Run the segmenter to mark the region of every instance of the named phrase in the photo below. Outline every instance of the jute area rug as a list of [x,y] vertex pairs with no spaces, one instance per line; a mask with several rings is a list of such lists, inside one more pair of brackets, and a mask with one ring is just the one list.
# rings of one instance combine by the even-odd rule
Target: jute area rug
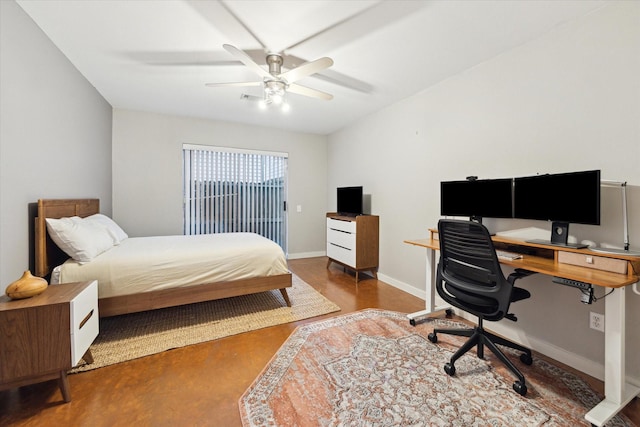
[[[437,344],[429,342],[426,335],[436,327],[462,327],[459,323],[444,319],[430,320],[412,327],[405,314],[372,309],[340,316],[298,327],[239,401],[243,426],[563,426],[590,426],[583,416],[603,398],[578,377],[536,357],[532,366],[526,366],[518,360],[519,354],[505,350],[525,375],[529,392],[524,398],[511,389],[515,379],[489,351],[485,349],[485,360],[477,359],[474,349],[456,362],[456,375],[450,378],[442,368],[465,338],[439,334]],[[606,425],[627,426],[632,425],[625,416],[617,416]]]
[[279,290],[263,292],[255,294],[117,316],[100,319],[99,335],[90,348],[95,361],[88,365],[83,362],[69,373],[75,373],[94,369],[176,348],[221,338],[267,327],[301,320],[337,311],[341,308],[330,301],[294,274],[292,278],[292,287],[287,290],[292,307],[287,306]]

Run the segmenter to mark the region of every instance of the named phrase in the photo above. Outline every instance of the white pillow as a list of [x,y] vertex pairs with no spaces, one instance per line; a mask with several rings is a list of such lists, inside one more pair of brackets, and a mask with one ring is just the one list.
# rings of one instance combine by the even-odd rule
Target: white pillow
[[110,231],[103,225],[89,221],[85,221],[81,218],[77,216],[57,219],[47,218],[46,221],[49,234],[54,242],[66,253],[75,260],[82,263],[91,261],[94,258],[114,246],[115,240]]
[[124,240],[128,238],[127,233],[112,219],[105,215],[98,213],[84,218],[84,221],[93,222],[105,226],[112,234],[115,240],[116,245],[120,244]]

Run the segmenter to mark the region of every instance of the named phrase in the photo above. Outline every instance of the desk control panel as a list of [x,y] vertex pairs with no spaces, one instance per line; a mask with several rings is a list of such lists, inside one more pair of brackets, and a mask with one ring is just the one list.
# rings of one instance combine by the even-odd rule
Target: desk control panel
[[594,300],[593,285],[588,283],[570,279],[559,277],[552,277],[552,282],[580,289],[582,291],[581,302],[585,304],[591,304]]

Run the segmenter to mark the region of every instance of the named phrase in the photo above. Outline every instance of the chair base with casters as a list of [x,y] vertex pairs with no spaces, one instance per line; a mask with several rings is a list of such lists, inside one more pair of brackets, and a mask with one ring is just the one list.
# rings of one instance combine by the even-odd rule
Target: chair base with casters
[[432,342],[437,342],[437,334],[442,333],[470,337],[445,365],[445,372],[450,376],[455,375],[455,361],[476,346],[478,358],[484,358],[484,346],[488,347],[495,355],[517,378],[513,386],[514,390],[522,396],[526,395],[527,389],[524,376],[497,346],[503,345],[523,352],[520,360],[527,365],[532,363],[531,351],[527,348],[497,336],[485,330],[483,326],[483,321],[498,321],[505,318],[516,322],[516,317],[509,313],[510,303],[530,298],[530,292],[524,289],[515,287],[516,280],[534,274],[534,272],[517,268],[507,279],[503,274],[489,230],[481,224],[473,221],[451,220],[441,219],[438,224],[441,257],[438,265],[436,281],[436,290],[444,301],[478,318],[478,325],[472,329],[458,329],[450,330],[436,329],[427,338]]
[[482,319],[479,319],[478,326],[472,329],[436,329],[428,335],[429,342],[436,343],[438,339],[436,334],[441,333],[458,336],[470,337],[456,352],[451,358],[449,362],[445,364],[444,369],[447,374],[451,376],[455,375],[455,361],[477,345],[477,355],[479,359],[484,359],[484,346],[486,345],[497,358],[509,368],[509,369],[517,378],[513,385],[513,389],[520,395],[525,396],[527,392],[527,388],[524,376],[516,366],[506,356],[496,345],[501,345],[524,352],[520,356],[521,362],[527,365],[531,365],[533,361],[530,349],[502,338],[484,329]]

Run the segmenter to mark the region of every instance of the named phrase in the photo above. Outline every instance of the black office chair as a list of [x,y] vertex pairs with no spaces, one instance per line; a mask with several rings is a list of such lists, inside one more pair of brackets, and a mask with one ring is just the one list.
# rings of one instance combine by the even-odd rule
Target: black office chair
[[524,376],[495,344],[500,344],[523,352],[519,359],[527,365],[532,365],[531,350],[486,331],[483,327],[483,320],[496,321],[506,318],[515,321],[516,317],[508,312],[510,303],[531,297],[530,292],[513,286],[516,280],[534,273],[526,270],[517,269],[506,279],[503,274],[490,234],[484,225],[472,221],[452,220],[439,220],[438,229],[441,255],[437,270],[436,287],[439,295],[448,303],[478,317],[478,325],[472,329],[435,329],[427,338],[435,344],[439,333],[470,337],[458,350],[444,367],[445,372],[452,377],[455,373],[455,361],[476,345],[478,358],[484,358],[484,344],[513,372],[518,379],[513,385],[513,389],[523,397],[527,391]]

